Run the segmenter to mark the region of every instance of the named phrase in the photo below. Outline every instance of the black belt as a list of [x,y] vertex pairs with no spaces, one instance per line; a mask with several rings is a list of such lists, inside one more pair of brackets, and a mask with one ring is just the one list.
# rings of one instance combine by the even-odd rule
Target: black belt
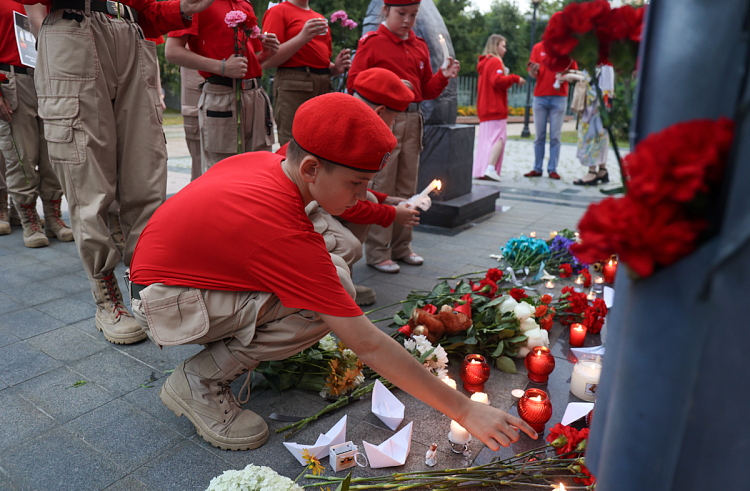
[[132,298],[135,299],[141,300],[140,293],[140,292],[146,288],[148,287],[146,286],[140,285],[130,282],[130,289],[131,293],[130,293]]
[[[118,17],[118,4],[120,11],[120,17],[126,20],[136,23],[138,19],[138,12],[134,9],[126,5],[114,1],[90,0],[90,7],[91,11],[106,13],[114,17]],[[67,9],[72,10],[86,10],[86,0],[53,0],[51,10]]]
[[[207,83],[229,87],[233,87],[233,79],[228,77],[224,77],[216,75],[210,75],[206,80]],[[261,86],[261,78],[256,78],[254,79],[243,79],[246,80],[254,80],[256,84],[256,88]]]
[[330,74],[330,68],[314,68],[304,66],[306,67],[280,67],[276,70],[292,70],[296,71],[307,72],[317,74]]
[[27,67],[23,66],[19,66],[0,63],[0,70],[8,71],[8,72],[12,71],[16,73],[27,74],[29,69]]

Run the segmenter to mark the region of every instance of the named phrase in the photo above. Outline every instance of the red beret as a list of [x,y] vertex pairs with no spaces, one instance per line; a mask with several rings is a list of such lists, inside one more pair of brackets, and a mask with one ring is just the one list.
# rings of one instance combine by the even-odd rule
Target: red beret
[[384,5],[391,6],[404,6],[417,5],[421,3],[421,0],[384,0]]
[[307,153],[346,167],[365,172],[379,172],[382,168],[398,142],[391,131],[378,115],[363,102],[350,95],[334,92],[312,98],[300,106],[295,115],[292,130],[294,140]]
[[356,77],[354,84],[354,89],[360,96],[376,105],[383,105],[392,110],[402,112],[408,108],[409,104],[414,101],[415,95],[394,72],[383,68],[374,67],[363,71]]

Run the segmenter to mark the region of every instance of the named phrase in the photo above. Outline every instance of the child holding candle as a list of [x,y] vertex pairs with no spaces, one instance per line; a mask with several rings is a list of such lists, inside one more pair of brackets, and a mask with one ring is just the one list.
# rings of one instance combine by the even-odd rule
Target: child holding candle
[[518,75],[510,74],[508,69],[504,65],[502,58],[506,52],[506,38],[498,34],[492,34],[487,41],[483,54],[479,56],[477,70],[479,74],[477,98],[477,111],[480,121],[478,133],[478,141],[473,164],[473,177],[483,179],[492,179],[499,180],[505,146],[507,139],[507,118],[508,114],[507,91],[514,84],[521,86],[525,85],[526,81]]
[[[350,93],[354,93],[357,76],[363,71],[372,67],[381,67],[389,70],[410,83],[416,97],[405,113],[398,114],[392,127],[398,143],[389,160],[390,164],[373,179],[371,186],[373,190],[398,197],[409,198],[417,192],[417,178],[422,141],[423,121],[419,106],[420,101],[437,98],[448,84],[449,79],[457,77],[460,67],[459,62],[450,57],[446,66],[433,74],[427,44],[412,31],[419,9],[419,0],[385,0],[383,12],[385,19],[376,31],[369,32],[360,39],[356,55],[349,73],[347,87]],[[424,260],[411,249],[412,231],[397,224],[387,227],[372,226],[366,243],[366,260],[368,264],[385,273],[397,273],[400,268],[395,259],[413,265],[421,265]]]
[[[226,159],[171,198],[155,213],[139,241],[132,263],[130,290],[134,314],[151,339],[159,345],[202,344],[206,348],[179,365],[166,380],[160,392],[161,401],[176,414],[188,417],[207,441],[220,448],[236,450],[258,448],[270,436],[264,419],[241,405],[231,392],[231,382],[263,361],[283,359],[314,344],[331,330],[369,366],[404,390],[448,416],[495,451],[519,438],[514,426],[536,439],[537,435],[523,420],[468,398],[436,378],[394,340],[374,326],[355,304],[348,269],[337,257],[328,254],[323,238],[315,232],[303,210],[313,199],[335,216],[365,198],[368,183],[385,164],[397,141],[383,121],[362,102],[346,94],[332,93],[309,100],[297,111],[287,158],[266,152],[248,153]],[[190,216],[207,225],[198,236],[184,216]],[[219,240],[231,234],[239,235],[235,241]],[[222,220],[211,219],[221,213]]]

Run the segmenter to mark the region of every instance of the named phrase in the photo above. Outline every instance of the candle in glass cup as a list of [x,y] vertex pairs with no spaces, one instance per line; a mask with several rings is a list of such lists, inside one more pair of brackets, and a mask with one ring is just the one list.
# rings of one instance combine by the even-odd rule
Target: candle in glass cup
[[570,327],[570,340],[569,342],[570,346],[579,347],[583,346],[585,338],[587,331],[586,327],[579,323],[573,323]]
[[520,418],[528,424],[538,433],[543,432],[546,424],[552,416],[552,406],[547,393],[541,389],[531,388],[526,390],[525,395],[518,401],[518,413]]
[[599,293],[603,291],[603,287],[604,279],[602,276],[597,276],[594,281],[594,291],[598,293]]
[[587,294],[587,299],[590,301],[592,301],[596,299],[598,297],[593,289]]
[[486,393],[482,392],[478,392],[471,395],[470,399],[473,401],[482,403],[486,405],[490,405],[489,402],[488,396]]
[[615,259],[611,259],[603,266],[602,273],[603,273],[604,281],[611,284],[614,283],[617,270],[618,263]]
[[545,281],[545,287],[549,289],[553,289],[555,288],[555,284],[554,281],[550,280],[549,279],[546,283]]
[[445,384],[454,389],[457,389],[456,381],[451,378],[447,376],[443,379],[443,380]]
[[579,275],[574,281],[574,291],[579,293],[583,291],[583,286],[584,282],[583,277]]
[[538,346],[531,349],[531,350],[526,356],[524,361],[528,372],[528,376],[531,381],[538,383],[547,383],[549,374],[555,369],[555,361],[548,347]]
[[458,444],[466,444],[471,441],[471,436],[469,432],[455,421],[453,419],[451,422],[449,435],[448,437],[451,442]]
[[490,368],[488,363],[482,355],[476,354],[466,355],[460,369],[460,376],[463,382],[464,389],[469,392],[483,392],[485,383],[489,377],[490,373]]
[[573,395],[583,400],[591,402],[595,401],[597,390],[601,375],[602,367],[601,359],[599,355],[584,354],[579,357],[577,362],[573,368],[570,390]]
[[536,231],[532,231],[532,233],[531,231],[529,235],[530,237],[531,238],[536,238],[537,234],[536,235]]

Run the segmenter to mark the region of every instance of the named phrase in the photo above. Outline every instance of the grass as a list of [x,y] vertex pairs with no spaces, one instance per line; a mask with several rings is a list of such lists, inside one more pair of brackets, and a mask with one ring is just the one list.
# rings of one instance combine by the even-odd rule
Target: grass
[[172,109],[167,108],[163,114],[163,126],[174,125],[179,125],[183,124],[183,117],[180,111]]
[[[561,139],[562,143],[577,144],[578,138],[576,131],[565,131],[561,133]],[[534,138],[522,138],[519,136],[508,136],[509,140],[525,141],[529,141]],[[629,144],[626,142],[618,141],[618,146],[620,149],[629,150]],[[549,141],[549,134],[547,137],[547,141]]]

